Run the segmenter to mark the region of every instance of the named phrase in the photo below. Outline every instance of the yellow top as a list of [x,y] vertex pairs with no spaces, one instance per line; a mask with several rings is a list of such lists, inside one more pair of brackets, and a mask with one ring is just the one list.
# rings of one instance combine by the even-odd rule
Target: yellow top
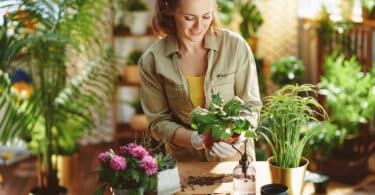
[[187,75],[185,76],[189,84],[189,89],[190,99],[192,103],[195,107],[204,107],[205,102],[204,85],[204,76],[187,76]]

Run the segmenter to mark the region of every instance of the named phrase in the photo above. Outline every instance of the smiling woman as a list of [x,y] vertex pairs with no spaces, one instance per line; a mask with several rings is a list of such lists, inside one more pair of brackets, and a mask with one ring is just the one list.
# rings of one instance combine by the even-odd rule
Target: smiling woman
[[[148,119],[150,131],[155,138],[166,143],[166,151],[170,153],[180,161],[236,160],[240,157],[232,147],[224,142],[213,146],[213,151],[204,145],[204,135],[200,135],[190,128],[192,121],[191,111],[196,107],[208,107],[212,93],[220,93],[225,101],[237,96],[243,100],[245,105],[251,106],[255,109],[243,116],[255,126],[261,105],[258,86],[256,68],[254,58],[250,48],[240,35],[225,29],[221,29],[217,16],[217,4],[215,0],[156,0],[152,26],[156,34],[162,37],[143,54],[139,62],[141,77],[141,99],[144,111]],[[254,159],[253,141],[249,140],[249,149],[247,150]],[[235,144],[242,145],[242,151],[244,145],[240,142]]]

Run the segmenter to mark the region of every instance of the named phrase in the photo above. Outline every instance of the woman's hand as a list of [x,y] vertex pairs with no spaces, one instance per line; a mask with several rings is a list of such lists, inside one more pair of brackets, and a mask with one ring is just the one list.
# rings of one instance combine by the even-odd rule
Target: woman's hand
[[201,149],[205,148],[204,139],[202,135],[198,135],[197,131],[193,131],[192,135],[191,136],[191,143],[193,147],[194,148],[198,150]]
[[210,151],[210,155],[225,159],[226,158],[230,158],[234,156],[237,152],[233,147],[233,146],[239,150],[241,150],[242,146],[244,142],[242,141],[244,141],[243,137],[239,136],[241,137],[237,140],[237,142],[232,145],[222,141],[214,143]]

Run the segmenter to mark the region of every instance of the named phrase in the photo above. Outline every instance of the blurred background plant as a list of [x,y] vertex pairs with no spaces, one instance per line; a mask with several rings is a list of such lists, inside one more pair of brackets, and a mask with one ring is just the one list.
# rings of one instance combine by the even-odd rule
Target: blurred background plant
[[129,53],[126,59],[126,64],[129,65],[136,65],[138,64],[138,60],[139,60],[143,53],[143,52],[144,51],[140,50],[136,49],[138,50],[134,50]]
[[369,72],[362,72],[360,64],[354,56],[347,60],[344,55],[339,55],[336,53],[326,57],[324,67],[325,71],[325,75],[321,77],[321,80],[319,84],[319,93],[323,95],[326,98],[325,105],[330,114],[330,119],[340,132],[338,135],[339,140],[343,140],[344,138],[349,136],[358,137],[361,132],[360,125],[363,124],[368,123],[372,116],[375,110],[375,70],[374,66]]
[[304,152],[312,156],[319,155],[314,158],[324,158],[333,155],[341,158],[345,158],[356,155],[362,155],[354,151],[354,146],[351,144],[352,140],[357,140],[363,132],[362,126],[369,122],[375,110],[375,79],[374,74],[375,68],[372,68],[371,72],[362,72],[360,63],[353,57],[347,60],[344,55],[339,55],[335,53],[326,57],[324,68],[325,68],[325,75],[321,77],[319,85],[319,93],[325,97],[324,104],[330,115],[329,120],[310,123],[307,128],[316,131],[320,131],[308,143]]
[[301,81],[302,76],[304,72],[304,65],[302,61],[293,56],[285,56],[273,63],[272,62],[271,69],[271,79],[274,84],[276,84],[281,87],[287,84],[299,84]]
[[[111,51],[106,48],[101,35],[102,31],[97,31],[97,25],[102,25],[106,23],[101,19],[105,2],[101,1],[87,0],[78,1],[74,0],[48,1],[28,0],[3,1],[1,9],[7,9],[0,31],[2,47],[0,58],[0,91],[1,89],[0,103],[3,113],[0,122],[0,141],[5,143],[19,137],[27,141],[28,146],[34,155],[38,156],[40,180],[38,188],[41,194],[57,194],[58,184],[56,175],[57,169],[52,157],[53,155],[72,154],[77,150],[78,141],[83,133],[89,131],[105,116],[108,104],[112,100],[114,67],[112,63]],[[17,70],[21,69],[33,78],[31,82],[24,82],[34,89],[26,95],[19,95],[20,91],[14,90],[18,82],[12,82],[10,78],[17,80],[17,76],[12,69]]]

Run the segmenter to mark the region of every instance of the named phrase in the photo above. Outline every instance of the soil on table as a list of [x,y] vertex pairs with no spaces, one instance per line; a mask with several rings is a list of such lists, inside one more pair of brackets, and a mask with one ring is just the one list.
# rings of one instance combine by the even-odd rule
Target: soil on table
[[201,186],[215,185],[213,184],[218,183],[230,182],[233,180],[232,175],[228,174],[228,175],[221,174],[223,175],[207,176],[189,176],[185,178],[184,179],[181,186],[182,193],[186,188],[189,188],[195,191],[194,186],[198,185]]

